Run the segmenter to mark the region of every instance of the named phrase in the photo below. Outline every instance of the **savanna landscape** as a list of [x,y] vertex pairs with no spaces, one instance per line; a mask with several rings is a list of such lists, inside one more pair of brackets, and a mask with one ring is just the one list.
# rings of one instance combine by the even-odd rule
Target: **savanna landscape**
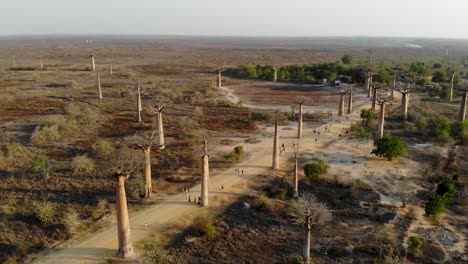
[[455,39],[342,37],[279,38],[56,35],[58,36],[0,37],[0,241],[0,263],[467,263],[467,212],[468,124],[465,117],[468,82],[468,41]]

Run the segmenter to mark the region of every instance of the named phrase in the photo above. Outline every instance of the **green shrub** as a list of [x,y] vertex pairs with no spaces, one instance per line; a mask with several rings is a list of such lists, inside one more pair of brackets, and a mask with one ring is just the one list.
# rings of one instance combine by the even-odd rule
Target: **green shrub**
[[431,130],[431,134],[436,137],[439,137],[440,135],[446,133],[444,134],[450,135],[451,131],[451,124],[447,117],[441,116],[435,116],[431,121],[431,125],[432,129]]
[[125,187],[126,194],[129,199],[137,200],[144,196],[145,192],[145,182],[143,178],[143,175],[139,174],[136,174],[136,175],[132,177],[126,182]]
[[367,131],[365,127],[361,124],[355,124],[351,126],[351,132],[355,133],[358,138],[360,139],[367,140],[371,138],[371,133]]
[[74,175],[87,175],[91,174],[94,170],[95,166],[95,161],[90,158],[86,156],[88,155],[79,155],[72,159],[71,165],[73,172]]
[[237,146],[234,148],[234,152],[233,152],[238,159],[244,154],[243,146],[241,145],[242,146]]
[[441,91],[439,95],[441,99],[445,100],[449,100],[450,98],[450,91],[446,89],[445,89]]
[[54,205],[52,203],[48,202],[43,202],[39,203],[36,203],[34,207],[34,211],[36,216],[40,222],[44,225],[50,224],[54,221],[56,213],[56,209]]
[[39,172],[41,173],[43,177],[48,178],[52,169],[52,164],[48,157],[45,155],[41,155],[43,154],[36,156],[32,161],[32,170],[35,172]]
[[377,118],[377,112],[375,110],[371,109],[362,109],[361,112],[360,117],[366,121],[366,122],[370,122],[372,120]]
[[455,196],[456,189],[455,188],[455,183],[453,179],[452,178],[448,178],[438,185],[437,189],[436,190],[436,194],[440,195],[444,200],[446,204],[450,204]]
[[319,176],[323,175],[323,174],[327,173],[327,166],[324,160],[320,160],[316,163],[308,163],[303,166],[304,172],[306,177],[307,177],[310,179],[315,180],[319,178]]
[[104,157],[114,152],[115,150],[115,148],[111,141],[110,141],[106,139],[99,139],[91,146],[93,154],[94,155],[97,157]]
[[419,237],[415,235],[408,237],[407,243],[408,247],[412,254],[416,256],[419,252],[422,246],[422,242],[419,238]]
[[437,194],[433,194],[426,203],[425,206],[425,210],[426,214],[433,216],[434,218],[438,218],[439,216],[445,212],[445,201],[443,197]]
[[405,154],[407,150],[407,146],[403,142],[401,137],[389,135],[384,135],[374,141],[374,148],[371,153],[388,159],[389,160],[399,157]]
[[193,226],[200,234],[205,235],[208,237],[215,237],[217,234],[216,228],[214,225],[214,218],[212,215],[208,214],[204,214],[195,218]]
[[271,199],[263,192],[258,192],[258,193],[253,202],[253,206],[258,209],[264,212],[271,214],[273,211],[273,203]]
[[150,250],[145,252],[145,255],[143,260],[143,264],[182,264],[185,262],[177,256],[173,255],[172,255],[166,250],[158,249],[156,250]]
[[281,200],[285,200],[286,199],[288,194],[288,190],[283,188],[283,189],[280,190],[279,196]]

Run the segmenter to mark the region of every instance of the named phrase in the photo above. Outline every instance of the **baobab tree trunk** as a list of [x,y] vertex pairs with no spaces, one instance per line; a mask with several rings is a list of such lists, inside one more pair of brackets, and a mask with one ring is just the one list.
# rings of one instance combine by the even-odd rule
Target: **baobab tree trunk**
[[385,113],[385,102],[381,103],[383,104],[380,104],[379,122],[377,137],[382,137],[384,133],[384,129]]
[[158,111],[156,115],[157,121],[158,130],[159,134],[159,149],[164,150],[165,148],[164,131],[163,126],[163,122],[162,111]]
[[373,96],[371,109],[374,110],[376,109],[377,93],[376,91],[377,89],[372,87],[371,88],[373,91]]
[[299,103],[299,108],[298,123],[298,127],[297,138],[300,139],[302,138],[302,131],[303,125],[302,110],[303,108],[301,103]]
[[126,175],[118,175],[117,197],[117,217],[118,239],[118,244],[119,248],[118,251],[118,255],[123,258],[127,258],[133,255],[133,250],[130,237],[130,229],[128,212],[126,195],[125,190],[125,181],[130,176]]
[[208,205],[208,188],[209,168],[209,159],[208,155],[203,155],[202,158],[202,174],[201,193],[201,205],[205,207],[209,206]]
[[311,238],[311,230],[308,226],[304,236],[304,246],[303,253],[304,263],[310,263],[310,256]]
[[273,82],[277,82],[277,71],[276,67],[274,67]]
[[370,78],[370,77],[368,74],[365,81],[365,88],[367,91],[367,98],[370,98],[371,96]]
[[89,56],[91,57],[91,61],[92,71],[95,71],[96,69],[95,64],[95,60],[94,55]]
[[222,80],[221,71],[218,71],[218,88],[221,88],[222,86]]
[[40,59],[40,70],[41,70],[45,69],[43,67],[43,60],[41,56]]
[[98,73],[96,73],[97,79],[97,83],[99,95],[99,99],[102,99],[103,98],[102,93],[101,86],[100,77]]
[[151,163],[151,147],[147,147],[144,149],[145,165],[145,198],[149,198],[151,196],[152,192],[152,182]]
[[137,86],[137,110],[138,122],[141,122],[142,121],[141,118],[142,107],[141,98],[140,86],[138,84]]
[[16,60],[13,60],[13,68],[16,68]]
[[297,198],[299,197],[298,186],[298,161],[296,156],[295,160],[294,175],[294,197]]
[[338,116],[343,116],[344,108],[344,94],[342,94],[344,93],[340,94],[340,99],[338,112]]
[[409,94],[405,92],[406,93],[402,93],[401,106],[401,114],[400,118],[404,120],[408,119],[407,118],[408,104],[409,98]]
[[279,139],[278,134],[278,120],[276,120],[275,125],[274,139],[273,152],[272,168],[275,170],[279,169],[279,165],[278,148],[279,148],[278,145],[279,144],[278,139]]
[[113,69],[112,64],[109,64],[109,69],[111,77],[113,74]]
[[465,92],[463,95],[462,99],[461,104],[459,115],[459,122],[463,122],[465,120],[466,116],[466,112],[467,102],[468,92]]
[[348,105],[347,114],[350,114],[352,111],[352,90],[349,91],[349,96]]
[[450,80],[450,101],[452,101],[453,97],[454,80],[455,74],[456,73],[453,73]]

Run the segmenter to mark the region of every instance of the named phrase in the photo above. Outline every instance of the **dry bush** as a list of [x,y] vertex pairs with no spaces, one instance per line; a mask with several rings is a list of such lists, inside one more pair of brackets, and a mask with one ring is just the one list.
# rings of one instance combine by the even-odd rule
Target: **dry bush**
[[90,158],[85,154],[86,155],[79,155],[73,158],[71,163],[71,167],[73,171],[73,174],[78,176],[91,174],[94,170],[95,168],[95,164],[94,160]]
[[272,200],[263,192],[259,192],[255,197],[253,202],[253,206],[258,209],[264,212],[269,214],[273,214],[274,212],[274,204]]
[[205,235],[211,238],[216,236],[217,234],[216,228],[214,225],[214,218],[212,215],[208,214],[204,214],[195,218],[193,226],[197,232],[198,232],[203,235]]
[[115,147],[111,141],[106,139],[102,139],[100,138],[93,144],[91,148],[92,148],[93,155],[97,157],[104,157],[115,151]]
[[14,142],[9,142],[5,147],[4,153],[0,150],[0,170],[9,171],[9,172],[18,171],[23,171],[28,169],[31,165],[34,155],[33,151],[29,148],[22,145]]
[[181,259],[177,256],[171,255],[168,251],[160,249],[158,250],[150,250],[146,252],[144,257],[143,264],[182,264],[184,263],[182,259]]
[[79,229],[80,225],[80,221],[78,213],[72,210],[68,211],[63,215],[62,221],[61,221],[69,235],[72,236],[76,234]]
[[56,212],[56,208],[52,203],[48,202],[39,202],[34,205],[34,212],[37,218],[43,225],[47,225],[51,223],[55,220]]

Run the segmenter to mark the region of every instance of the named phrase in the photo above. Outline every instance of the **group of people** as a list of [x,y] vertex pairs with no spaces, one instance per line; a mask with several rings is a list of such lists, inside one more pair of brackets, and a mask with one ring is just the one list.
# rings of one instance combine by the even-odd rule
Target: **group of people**
[[236,172],[238,175],[242,174],[243,175],[244,174],[244,170],[239,168],[236,168]]

